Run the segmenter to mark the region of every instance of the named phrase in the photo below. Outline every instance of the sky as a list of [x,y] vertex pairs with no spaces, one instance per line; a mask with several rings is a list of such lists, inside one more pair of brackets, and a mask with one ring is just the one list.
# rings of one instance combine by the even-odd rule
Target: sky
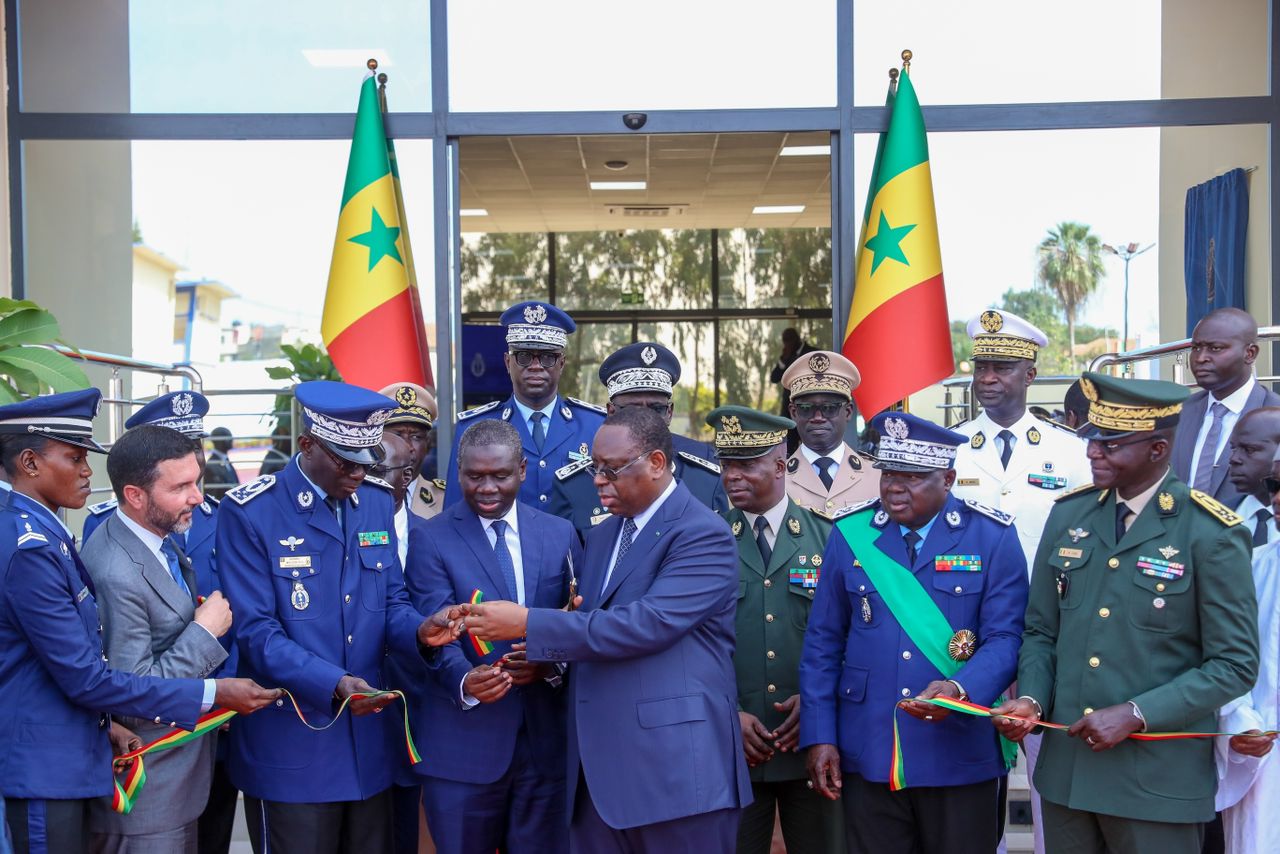
[[[835,99],[834,3],[829,0],[790,0],[782,16],[775,0],[662,0],[604,4],[587,0],[467,0],[450,4],[451,100],[453,110],[545,110],[751,108],[831,105]],[[197,4],[130,0],[132,106],[135,112],[354,112],[365,56],[381,56],[392,110],[430,110],[426,0],[382,0],[372,6],[332,0]],[[222,281],[243,296],[225,306],[224,323],[236,318],[318,327],[349,142],[134,142],[133,148],[134,215],[146,243],[202,276]],[[1160,0],[1082,0],[1067,6],[1010,0],[866,2],[855,13],[855,97],[857,104],[882,105],[887,71],[904,47],[913,50],[912,78],[922,104],[997,103],[1159,97]],[[1159,130],[930,134],[929,142],[950,312],[959,321],[996,302],[1005,290],[1033,285],[1036,245],[1060,220],[1086,222],[1105,243],[1152,243],[1158,230]],[[408,220],[427,312],[433,313],[431,141],[397,141]],[[1131,265],[1131,328],[1153,344],[1157,334],[1157,253],[1153,251]],[[1107,255],[1108,277],[1081,319],[1118,327],[1122,313],[1123,263]],[[855,140],[855,210],[861,210],[876,141],[870,134]]]

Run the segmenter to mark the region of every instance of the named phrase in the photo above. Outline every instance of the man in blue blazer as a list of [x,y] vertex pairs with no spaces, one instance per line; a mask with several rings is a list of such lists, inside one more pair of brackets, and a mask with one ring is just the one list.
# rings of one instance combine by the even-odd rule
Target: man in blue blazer
[[[1001,746],[989,722],[914,700],[946,697],[990,706],[1014,678],[1028,593],[1025,558],[1011,515],[951,495],[956,447],[969,439],[907,413],[887,412],[871,421],[880,436],[875,465],[881,472],[879,499],[837,520],[822,559],[800,665],[801,715],[800,748],[806,748],[810,779],[818,793],[843,800],[850,851],[859,854],[991,854],[1000,839],[998,784],[1007,772]],[[904,763],[896,791],[890,787],[896,714]]]
[[[446,646],[428,666],[431,674],[411,705],[417,729],[430,735],[422,740],[423,762],[415,767],[423,785],[423,801],[436,849],[453,854],[489,854],[498,849],[507,852],[567,852],[564,775],[565,711],[559,668],[527,661],[521,645],[503,641],[488,646],[465,638]],[[581,546],[573,527],[566,521],[519,503],[516,498],[527,467],[518,431],[508,423],[489,419],[470,426],[460,440],[458,463],[463,500],[412,530],[405,583],[418,610],[433,613],[450,604],[471,600],[476,591],[486,600],[509,600],[529,607],[555,609],[568,603],[571,568],[582,564]]]
[[526,636],[530,659],[572,663],[569,675],[568,796],[571,850],[578,852],[722,852],[734,849],[740,809],[751,802],[751,788],[743,754],[733,662],[738,575],[736,545],[727,525],[672,478],[670,433],[662,417],[646,407],[628,407],[611,414],[596,434],[593,449],[595,480],[604,506],[615,517],[588,532],[579,580],[584,601],[579,611],[527,607],[508,602],[468,606],[464,623],[472,637],[495,641]]

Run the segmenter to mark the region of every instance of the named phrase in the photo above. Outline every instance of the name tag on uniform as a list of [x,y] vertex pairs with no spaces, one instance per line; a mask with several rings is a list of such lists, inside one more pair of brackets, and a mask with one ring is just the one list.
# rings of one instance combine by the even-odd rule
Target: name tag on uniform
[[1155,558],[1139,555],[1137,565],[1142,574],[1167,580],[1173,580],[1181,577],[1185,571],[1185,565]]
[[1083,557],[1083,550],[1081,549],[1063,547],[1058,550],[1058,556],[1064,558],[1071,558],[1078,559]]
[[957,483],[960,486],[979,486],[980,482],[980,478],[958,478]]
[[85,586],[78,592],[76,596],[76,600],[77,604],[81,602],[89,596],[89,590],[87,586]]
[[967,555],[958,554],[954,555],[940,555],[935,558],[935,571],[940,572],[960,571],[965,572],[978,572],[982,570],[981,558],[977,555]]
[[807,566],[805,567],[797,567],[789,569],[789,583],[795,585],[799,585],[806,589],[816,588],[820,578],[820,570],[816,568]]
[[279,568],[285,569],[310,568],[312,564],[312,559],[310,555],[291,555],[289,556],[281,556],[279,559]]
[[1033,473],[1028,475],[1028,483],[1043,489],[1054,490],[1065,488],[1068,480],[1064,477],[1060,477],[1048,474],[1037,474]]
[[358,542],[360,547],[376,546],[389,544],[389,536],[387,531],[376,531],[372,532],[358,532]]

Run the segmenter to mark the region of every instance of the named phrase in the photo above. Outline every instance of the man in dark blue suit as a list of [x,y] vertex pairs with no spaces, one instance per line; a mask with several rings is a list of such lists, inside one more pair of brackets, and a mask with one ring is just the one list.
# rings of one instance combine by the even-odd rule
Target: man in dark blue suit
[[466,428],[480,420],[501,420],[512,424],[520,433],[529,471],[519,493],[519,501],[540,509],[548,509],[556,469],[590,457],[590,443],[606,412],[601,407],[559,394],[558,384],[565,365],[564,351],[569,337],[577,327],[570,316],[553,305],[537,301],[519,303],[506,310],[500,318],[509,351],[502,356],[513,385],[513,395],[504,402],[495,401],[461,413],[455,428],[455,438],[446,478],[445,507],[451,506],[462,499],[457,470],[457,444]]
[[[681,365],[674,353],[662,345],[652,342],[639,342],[620,348],[603,361],[599,370],[600,381],[606,386],[609,398],[608,413],[631,406],[647,407],[660,414],[669,426],[673,416],[673,391],[681,376]],[[593,480],[588,471],[590,458],[571,462],[555,471],[556,482],[547,510],[552,514],[569,519],[582,534],[610,517],[601,505]],[[730,508],[720,478],[720,466],[713,461],[714,453],[709,444],[672,433],[674,475],[700,502],[722,515]]]
[[743,754],[733,662],[738,575],[736,545],[727,525],[671,476],[671,434],[660,415],[644,407],[628,407],[611,414],[594,437],[593,474],[603,504],[614,517],[587,534],[580,578],[584,601],[579,611],[528,607],[509,602],[466,606],[465,626],[473,637],[494,641],[527,636],[528,656],[536,661],[569,662],[568,793],[571,851],[597,854],[612,852],[722,852],[734,849],[740,808],[751,802],[751,789]]
[[[412,708],[418,730],[431,734],[422,741],[423,762],[415,768],[423,783],[423,803],[437,850],[454,854],[490,854],[497,849],[507,852],[559,852],[567,850],[564,773],[565,711],[559,668],[526,660],[524,645],[501,641],[488,646],[466,638],[442,648]],[[570,570],[583,562],[578,537],[568,522],[516,502],[527,469],[520,437],[512,425],[491,419],[470,426],[460,440],[458,461],[463,500],[412,530],[406,581],[416,608],[434,613],[447,605],[471,600],[477,590],[484,600],[509,600],[529,607],[555,609],[568,603]]]
[[[912,700],[948,697],[990,706],[1014,678],[1028,593],[1025,559],[1011,515],[951,495],[956,447],[968,438],[909,414],[887,412],[871,421],[881,437],[874,465],[881,470],[880,499],[837,520],[824,554],[800,664],[801,716],[800,746],[806,749],[810,780],[820,794],[843,801],[850,852],[869,854],[991,854],[1000,838],[998,784],[1007,771],[1001,747],[988,721]],[[906,789],[889,787],[896,704],[901,706],[900,732]]]

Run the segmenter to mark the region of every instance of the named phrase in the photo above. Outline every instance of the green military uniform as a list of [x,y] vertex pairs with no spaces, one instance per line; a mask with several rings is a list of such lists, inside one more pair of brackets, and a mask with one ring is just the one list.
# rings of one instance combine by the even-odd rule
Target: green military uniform
[[[1258,667],[1257,609],[1251,572],[1249,533],[1237,515],[1205,494],[1193,490],[1169,472],[1117,543],[1117,494],[1112,490],[1084,487],[1062,496],[1050,514],[1035,561],[1018,675],[1019,693],[1040,702],[1045,719],[1069,725],[1096,709],[1132,702],[1145,720],[1147,731],[1215,731],[1217,708],[1251,689]],[[1087,850],[1062,823],[1084,812],[1139,850],[1198,850],[1196,824],[1214,818],[1215,775],[1212,739],[1148,742],[1129,740],[1097,754],[1082,740],[1051,732],[1044,737],[1034,780],[1046,804],[1046,843],[1049,851]],[[1085,374],[1085,390],[1091,401],[1090,424],[1104,426],[1089,437],[1101,443],[1164,427],[1163,419],[1175,418],[1179,405],[1160,398],[1162,382],[1141,390],[1154,398],[1145,410],[1135,398],[1122,405],[1119,384],[1150,383]]]
[[[736,619],[737,646],[734,657],[740,710],[755,716],[772,733],[782,726],[788,714],[773,707],[799,693],[799,667],[807,621],[821,573],[822,556],[833,522],[823,514],[803,508],[783,494],[786,510],[776,532],[767,563],[757,543],[752,521],[742,509],[730,509],[725,516],[737,542],[740,574]],[[804,752],[775,752],[769,760],[749,771],[756,803],[744,810],[738,844],[739,854],[770,851],[776,802],[788,850],[842,854],[845,850],[843,815],[839,802],[828,801],[808,789]],[[758,458],[784,442],[790,419],[737,406],[725,406],[711,412],[706,421],[717,429],[717,451],[721,461]],[[722,429],[728,416],[731,430]]]

